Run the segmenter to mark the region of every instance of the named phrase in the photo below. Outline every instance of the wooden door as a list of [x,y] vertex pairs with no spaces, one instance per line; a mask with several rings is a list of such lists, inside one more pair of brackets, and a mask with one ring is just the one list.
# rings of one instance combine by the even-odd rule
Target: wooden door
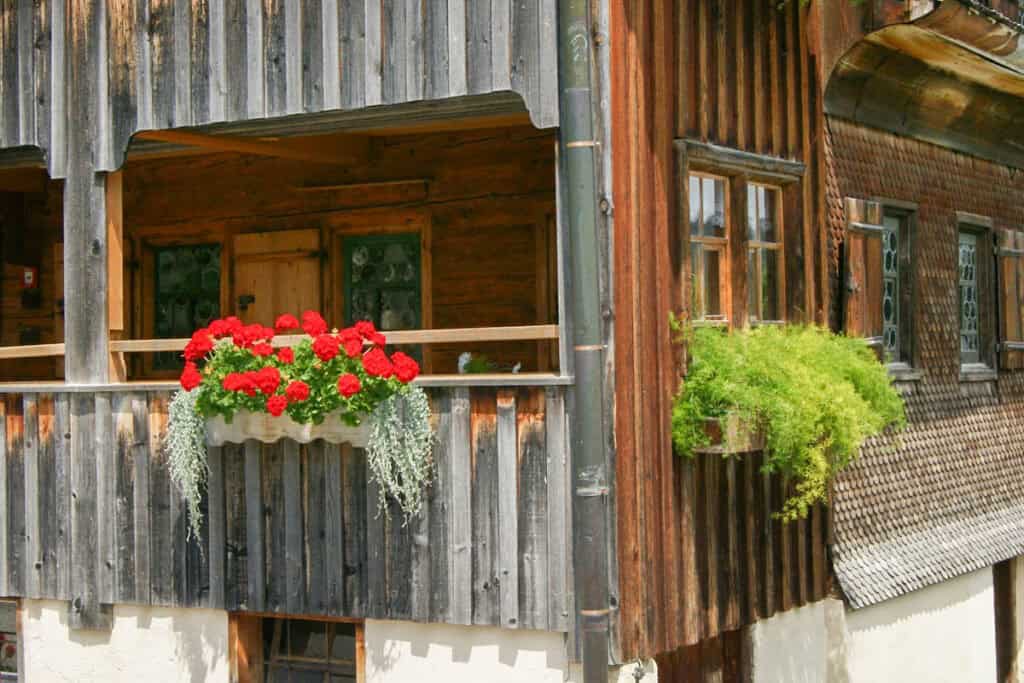
[[322,305],[321,286],[321,252],[319,231],[314,229],[244,234],[234,237],[234,280],[232,303],[236,314],[247,323],[256,322],[271,326],[278,315],[288,313],[298,316],[307,309],[320,310]]

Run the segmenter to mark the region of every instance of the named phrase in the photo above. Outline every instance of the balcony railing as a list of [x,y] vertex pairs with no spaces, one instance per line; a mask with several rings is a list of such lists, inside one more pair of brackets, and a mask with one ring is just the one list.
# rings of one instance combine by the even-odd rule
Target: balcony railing
[[495,378],[483,378],[483,386],[429,387],[437,439],[434,454],[435,474],[424,514],[405,523],[398,509],[379,515],[376,488],[367,480],[364,454],[348,445],[249,442],[209,449],[210,474],[201,539],[189,538],[185,501],[170,480],[167,459],[161,444],[167,421],[168,388],[159,386],[39,387],[2,395],[0,477],[0,596],[71,600],[73,621],[82,626],[102,624],[109,614],[102,605],[125,603],[360,618],[380,618],[567,631],[572,613],[569,474],[564,388],[554,379],[545,386],[494,387]]

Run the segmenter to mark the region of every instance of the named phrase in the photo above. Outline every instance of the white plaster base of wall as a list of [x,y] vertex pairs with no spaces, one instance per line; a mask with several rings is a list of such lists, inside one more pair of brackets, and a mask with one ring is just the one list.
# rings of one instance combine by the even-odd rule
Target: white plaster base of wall
[[830,599],[780,614],[750,627],[752,682],[757,683],[884,683],[888,681],[927,681],[931,683],[989,681],[996,679],[995,622],[992,572],[990,568],[965,575],[861,610],[847,610],[841,601]]
[[[578,667],[569,663],[563,634],[551,632],[399,622],[368,620],[365,625],[366,683],[427,683],[435,680],[450,683],[556,683],[583,681]],[[609,683],[634,683],[633,665],[609,669]],[[643,683],[656,683],[657,678],[652,661]]]
[[147,683],[175,683],[182,682],[229,683],[228,621],[227,612],[217,610],[149,608],[119,605],[114,607],[114,624],[111,632],[73,631],[68,627],[66,602],[22,600],[21,640],[23,651],[23,680],[33,682],[60,683],[113,683],[123,681],[143,681]]
[[881,681],[927,681],[934,683],[996,680],[996,658],[993,580],[991,568],[986,568],[873,606],[846,613],[848,680],[854,683]]

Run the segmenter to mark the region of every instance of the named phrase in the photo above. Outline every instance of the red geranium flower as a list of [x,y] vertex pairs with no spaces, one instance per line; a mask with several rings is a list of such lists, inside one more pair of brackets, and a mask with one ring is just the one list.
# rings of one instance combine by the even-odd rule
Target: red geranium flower
[[266,357],[273,354],[273,347],[269,344],[265,342],[261,342],[253,345],[252,350],[253,354],[259,357]]
[[409,383],[419,375],[420,368],[417,362],[409,356],[399,351],[394,353],[391,357],[391,362],[394,367],[395,376],[403,383]]
[[274,326],[277,333],[282,333],[286,331],[299,328],[299,322],[292,314],[282,314],[276,320]]
[[229,330],[232,334],[242,329],[244,326],[242,322],[238,317],[234,316],[229,316],[224,318],[224,322],[229,326]]
[[230,373],[224,378],[222,385],[226,390],[231,391],[243,392],[251,397],[255,396],[257,391],[254,377],[254,373],[247,372],[245,373]]
[[296,380],[288,384],[285,392],[288,399],[293,402],[298,402],[305,401],[309,396],[309,387],[304,381]]
[[354,327],[342,329],[339,333],[339,338],[348,356],[353,358],[357,356],[362,352],[363,346],[363,339],[359,332]]
[[202,383],[202,377],[197,368],[196,364],[190,361],[185,363],[185,367],[180,378],[181,385],[185,391],[191,391]]
[[384,378],[388,378],[395,372],[391,362],[383,351],[379,348],[374,348],[363,356],[362,360],[364,368],[369,375]]
[[302,315],[302,328],[309,336],[314,337],[325,333],[329,330],[327,324],[319,313],[311,310],[306,310]]
[[271,366],[263,368],[255,373],[254,381],[258,389],[267,396],[274,394],[280,385],[281,381],[281,375],[277,368]]
[[362,337],[369,340],[377,331],[373,322],[368,320],[364,320],[355,323],[355,328]]
[[294,353],[292,349],[288,347],[286,347],[278,350],[276,355],[279,361],[285,364],[290,364],[294,362]]
[[329,361],[338,355],[340,342],[335,336],[327,334],[321,334],[313,340],[312,348],[315,354],[323,361]]
[[205,327],[194,332],[190,340],[184,350],[184,356],[187,361],[195,361],[201,359],[213,349],[214,344],[210,331]]
[[270,397],[267,401],[266,408],[267,412],[275,417],[283,414],[288,404],[288,397],[281,395],[276,395]]
[[218,319],[211,322],[208,329],[212,336],[217,339],[228,337],[232,335],[234,329],[231,323],[228,320]]
[[349,373],[340,376],[337,383],[337,387],[340,394],[347,398],[351,397],[360,391],[361,387],[361,383],[359,379],[356,375]]
[[386,345],[386,337],[382,334],[378,332],[373,333],[375,334],[370,335],[369,340],[372,344],[382,347]]

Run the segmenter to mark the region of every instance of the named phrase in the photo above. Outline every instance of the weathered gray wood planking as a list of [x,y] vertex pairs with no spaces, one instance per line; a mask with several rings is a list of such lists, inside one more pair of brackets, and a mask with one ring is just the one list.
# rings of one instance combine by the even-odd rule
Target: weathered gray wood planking
[[[34,145],[43,148],[52,177],[66,177],[68,137],[78,128],[95,141],[94,171],[117,169],[131,135],[136,131],[223,123],[509,91],[521,95],[535,125],[542,128],[557,126],[556,0],[218,0],[207,2],[132,0],[87,3],[92,41],[72,42],[72,32],[81,25],[79,5],[51,0],[20,1],[16,11],[4,12],[0,33],[0,149]],[[94,118],[83,122],[74,107],[84,94],[98,105]],[[95,49],[102,40],[108,49]]]
[[431,388],[437,440],[434,452],[436,471],[423,515],[406,521],[393,501],[381,513],[375,487],[368,480],[365,453],[347,445],[249,442],[210,450],[210,486],[203,504],[204,524],[199,540],[189,535],[186,503],[172,483],[161,444],[167,421],[167,394],[125,392],[6,395],[3,401],[0,502],[7,502],[0,538],[0,587],[4,595],[77,600],[71,614],[81,626],[101,626],[110,613],[102,605],[124,603],[350,617],[365,617],[567,631],[572,607],[568,517],[569,476],[562,387],[512,389]]

